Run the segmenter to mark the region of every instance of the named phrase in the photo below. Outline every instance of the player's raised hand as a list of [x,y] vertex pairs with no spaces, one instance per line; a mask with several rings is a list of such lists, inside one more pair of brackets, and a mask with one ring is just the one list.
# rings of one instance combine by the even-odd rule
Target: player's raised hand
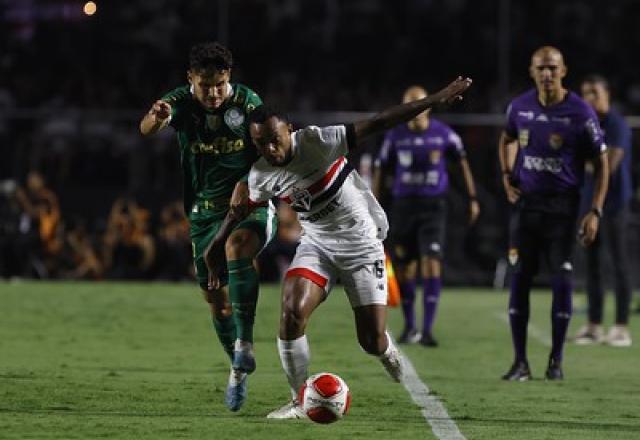
[[433,95],[433,99],[440,104],[449,104],[463,99],[462,95],[471,85],[473,81],[469,78],[463,78],[462,76],[458,76],[454,81],[444,88],[440,90]]
[[149,112],[158,122],[164,122],[171,114],[172,108],[170,104],[165,101],[161,100],[157,100],[152,106]]

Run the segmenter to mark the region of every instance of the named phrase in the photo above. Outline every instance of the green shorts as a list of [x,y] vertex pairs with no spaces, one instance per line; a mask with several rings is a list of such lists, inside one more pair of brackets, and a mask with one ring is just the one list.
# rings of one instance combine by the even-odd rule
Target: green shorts
[[[203,290],[207,290],[208,278],[208,272],[204,258],[204,251],[215,236],[223,222],[224,218],[217,213],[214,215],[206,209],[202,209],[197,212],[192,212],[189,217],[190,223],[190,235],[192,243],[193,256],[197,280],[200,286]],[[248,229],[256,232],[260,240],[262,249],[268,244],[275,235],[277,230],[277,218],[275,214],[275,210],[271,205],[268,207],[263,207],[253,210],[250,215],[236,226],[233,230],[244,229]],[[221,279],[223,285],[226,285],[228,278],[226,270]]]

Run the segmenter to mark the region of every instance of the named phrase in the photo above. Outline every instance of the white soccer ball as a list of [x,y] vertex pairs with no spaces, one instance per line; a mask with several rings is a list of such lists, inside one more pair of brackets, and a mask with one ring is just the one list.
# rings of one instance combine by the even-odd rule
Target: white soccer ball
[[323,372],[309,377],[302,386],[299,392],[299,401],[305,414],[314,422],[326,424],[335,422],[348,412],[351,401],[351,393],[345,381],[337,375],[331,373]]

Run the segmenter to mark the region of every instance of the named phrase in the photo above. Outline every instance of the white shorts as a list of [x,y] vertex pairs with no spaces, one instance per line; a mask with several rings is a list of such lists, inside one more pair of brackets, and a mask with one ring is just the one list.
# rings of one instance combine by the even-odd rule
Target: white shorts
[[[286,277],[299,276],[308,279],[324,289],[327,296],[338,279],[342,282],[352,308],[374,304],[387,305],[387,279],[384,250],[381,242],[369,243],[362,247],[363,252],[354,260],[354,255],[360,246],[356,244],[350,248],[348,254],[339,254],[331,252],[315,243],[303,240],[299,245]],[[371,252],[372,246],[375,250]]]

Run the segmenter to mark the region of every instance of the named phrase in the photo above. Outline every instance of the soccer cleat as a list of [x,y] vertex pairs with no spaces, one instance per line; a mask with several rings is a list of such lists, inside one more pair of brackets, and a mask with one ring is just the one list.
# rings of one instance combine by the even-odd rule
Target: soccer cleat
[[414,344],[418,342],[421,338],[421,333],[414,329],[409,330],[405,328],[400,336],[396,339],[399,344]]
[[546,380],[563,380],[564,377],[561,364],[562,363],[550,357],[547,369],[545,373]]
[[403,367],[401,358],[396,348],[390,352],[388,356],[382,356],[379,358],[385,369],[391,378],[396,382],[400,382],[402,378],[403,372]]
[[511,381],[516,381],[521,382],[531,380],[532,376],[531,371],[527,362],[525,361],[515,361],[508,372],[502,376],[502,380]]
[[266,417],[270,419],[277,419],[281,420],[288,419],[301,419],[306,418],[306,416],[302,409],[301,405],[295,400],[293,400],[284,405],[284,406],[269,413]]
[[580,328],[572,340],[576,345],[584,345],[599,344],[605,341],[604,332],[601,325],[595,324],[586,324]]
[[252,351],[246,351],[234,350],[234,353],[232,367],[237,370],[241,371],[245,373],[250,374],[254,372],[256,368],[255,358]]
[[230,373],[229,380],[225,394],[225,405],[232,411],[238,411],[245,401],[248,393],[247,388],[247,380],[248,374],[242,371],[232,368]]
[[630,333],[628,329],[625,325],[616,325],[611,327],[604,341],[607,345],[615,347],[629,347],[632,345],[632,341]]
[[424,333],[421,338],[419,342],[420,342],[420,344],[426,347],[437,347],[438,343],[434,338],[431,333]]

